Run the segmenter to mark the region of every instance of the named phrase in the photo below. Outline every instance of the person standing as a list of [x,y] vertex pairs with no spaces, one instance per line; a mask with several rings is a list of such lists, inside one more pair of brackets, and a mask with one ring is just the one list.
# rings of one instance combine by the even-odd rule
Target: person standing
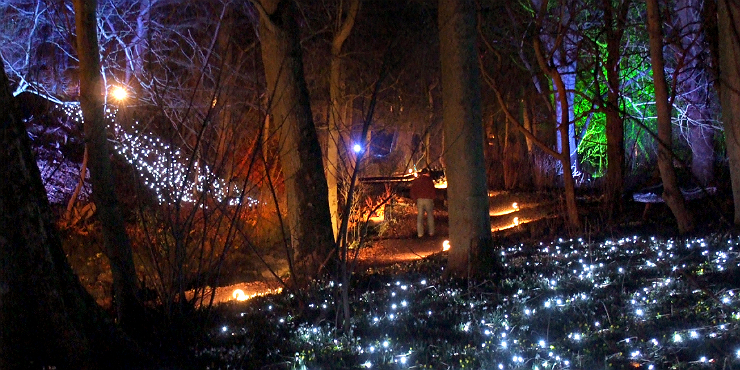
[[432,180],[428,169],[423,169],[418,177],[412,182],[410,192],[412,200],[416,202],[417,210],[417,236],[420,238],[424,236],[424,214],[426,213],[428,232],[430,236],[434,236],[434,217],[433,213],[434,205],[434,200],[436,193],[433,180]]

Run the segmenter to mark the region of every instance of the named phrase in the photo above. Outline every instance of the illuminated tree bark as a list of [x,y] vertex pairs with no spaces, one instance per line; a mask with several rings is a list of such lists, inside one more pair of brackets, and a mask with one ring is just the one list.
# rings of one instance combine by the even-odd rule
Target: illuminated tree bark
[[[561,162],[563,169],[563,180],[565,193],[568,224],[573,231],[580,229],[581,223],[578,214],[578,210],[575,195],[575,182],[573,176],[573,169],[570,165],[571,161],[570,150],[570,142],[568,138],[569,132],[569,125],[559,124],[557,129],[560,139],[561,144],[560,151],[556,158]],[[567,122],[569,115],[568,103],[566,91],[566,86],[558,69],[548,64],[543,55],[541,43],[538,38],[534,37],[533,42],[536,56],[541,69],[551,78],[554,84],[554,89],[558,92],[557,97],[556,106],[560,106],[560,110],[556,110],[561,116],[556,118],[561,122]],[[542,19],[540,14],[537,19]]]
[[663,192],[662,197],[671,210],[678,223],[679,233],[686,233],[693,229],[693,219],[686,207],[684,198],[679,188],[675,171],[673,167],[672,144],[671,107],[669,103],[669,96],[664,69],[662,24],[657,0],[647,0],[647,25],[649,37],[650,54],[655,90],[659,147],[658,152],[658,165],[663,183]]
[[105,368],[101,360],[114,360],[117,367],[122,364],[123,358],[114,358],[115,353],[125,353],[125,346],[117,337],[113,325],[82,286],[69,266],[54,224],[54,220],[29,140],[10,90],[3,64],[0,60],[0,155],[0,171],[5,178],[0,184],[0,329],[0,369],[56,368],[79,369]]
[[119,323],[125,327],[142,311],[138,297],[138,281],[133,261],[133,256],[129,239],[126,232],[121,209],[116,195],[109,154],[104,113],[104,88],[101,77],[96,17],[97,2],[93,0],[75,0],[74,3],[80,76],[80,102],[84,119],[84,127],[93,195],[104,238],[104,251],[110,262],[113,279],[113,297]]
[[476,41],[476,13],[475,2],[471,0],[440,0],[438,17],[442,74],[443,126],[445,141],[444,154],[448,184],[449,237],[451,246],[447,273],[453,276],[470,277],[485,269],[480,263],[493,260],[491,232],[483,148],[483,128],[481,112],[480,79]]
[[298,28],[296,22],[297,14],[292,0],[262,0],[253,2],[260,12],[260,36],[263,64],[268,87],[269,107],[278,133],[280,160],[283,171],[287,201],[288,222],[295,265],[296,280],[299,284],[317,275],[330,254],[334,243],[328,199],[328,190],[323,166],[321,149],[315,129],[303,68]]
[[731,178],[734,207],[734,225],[740,225],[740,3],[733,0],[719,0],[717,9],[719,36],[719,89],[726,144]]

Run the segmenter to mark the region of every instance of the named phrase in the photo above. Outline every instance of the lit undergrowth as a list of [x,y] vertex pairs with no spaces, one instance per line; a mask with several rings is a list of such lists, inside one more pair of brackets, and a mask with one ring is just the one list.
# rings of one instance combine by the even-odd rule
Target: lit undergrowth
[[429,368],[542,369],[740,369],[740,260],[738,256],[740,239],[715,237],[707,239],[671,240],[630,238],[596,244],[564,239],[550,244],[509,246],[501,253],[502,273],[472,284],[440,279],[445,260],[441,254],[417,263],[354,276],[353,336],[334,336],[337,287],[332,283],[317,285],[310,293],[303,311],[299,311],[296,297],[283,294],[223,307],[223,323],[213,330],[213,344],[198,355],[218,368],[297,368],[320,369],[369,368],[380,369]]

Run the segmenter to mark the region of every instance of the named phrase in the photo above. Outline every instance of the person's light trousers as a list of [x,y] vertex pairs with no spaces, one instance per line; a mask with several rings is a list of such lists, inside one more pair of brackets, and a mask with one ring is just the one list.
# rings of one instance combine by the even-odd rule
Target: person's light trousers
[[417,200],[417,233],[418,237],[422,237],[424,234],[424,215],[426,212],[426,216],[428,228],[428,232],[430,236],[434,236],[434,216],[433,212],[434,204],[433,199],[425,199],[421,198]]

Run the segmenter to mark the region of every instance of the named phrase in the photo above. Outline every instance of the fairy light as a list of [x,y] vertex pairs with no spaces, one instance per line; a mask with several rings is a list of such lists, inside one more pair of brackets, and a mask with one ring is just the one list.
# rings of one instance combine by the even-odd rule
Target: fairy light
[[[133,166],[142,177],[144,184],[154,192],[160,204],[168,204],[179,201],[187,203],[198,203],[198,194],[208,193],[215,201],[232,206],[240,204],[243,198],[247,207],[253,207],[259,204],[257,200],[243,194],[242,190],[228,183],[223,179],[213,175],[214,171],[208,165],[195,161],[191,167],[188,166],[189,158],[177,148],[165,142],[151,133],[131,133],[120,125],[116,120],[117,109],[109,107],[105,109],[105,118],[111,122],[116,143],[114,147],[117,153]],[[76,122],[83,122],[82,110],[79,103],[68,103],[58,107],[66,114]],[[123,87],[118,86],[110,90],[111,96],[118,101],[124,100],[129,95]],[[132,125],[131,131],[136,131]]]
[[[581,351],[617,334],[625,338],[615,344],[618,353],[600,353],[607,357],[624,360],[641,368],[654,369],[657,360],[668,366],[687,367],[685,358],[694,358],[693,362],[709,364],[719,357],[717,352],[697,352],[721,348],[736,346],[735,336],[740,326],[740,312],[726,309],[735,302],[737,288],[724,282],[707,288],[720,300],[707,299],[705,292],[692,286],[684,276],[700,271],[718,273],[722,268],[739,266],[736,243],[693,240],[676,241],[630,236],[597,244],[571,239],[563,239],[534,246],[515,245],[502,248],[501,258],[511,275],[506,280],[510,292],[495,304],[457,287],[447,287],[435,277],[413,277],[414,284],[402,278],[384,283],[385,288],[365,293],[362,297],[363,304],[378,302],[362,322],[372,323],[373,329],[356,340],[374,344],[381,351],[373,351],[366,343],[361,347],[362,361],[371,361],[374,367],[398,367],[405,356],[410,367],[433,367],[439,363],[417,362],[406,354],[409,348],[425,348],[428,342],[425,338],[399,338],[390,333],[406,332],[409,321],[401,318],[413,318],[414,325],[434,325],[436,317],[456,318],[457,334],[469,347],[449,342],[450,353],[429,357],[427,352],[418,358],[448,360],[446,355],[479,360],[483,364],[501,365],[505,368],[526,368],[539,369],[579,367],[588,369],[590,359]],[[547,337],[533,338],[531,328],[541,327],[543,322],[561,326],[548,331]],[[306,339],[306,343],[318,344],[332,332],[328,328]],[[691,314],[693,328],[685,328],[679,318]],[[732,367],[740,363],[740,347],[732,351]],[[646,332],[642,328],[656,320],[661,320],[654,331]],[[609,300],[619,298],[616,308],[612,309]],[[451,316],[450,306],[462,316]],[[715,341],[716,345],[707,345],[707,341]],[[393,346],[386,338],[393,337]],[[692,253],[688,260],[685,253]]]

